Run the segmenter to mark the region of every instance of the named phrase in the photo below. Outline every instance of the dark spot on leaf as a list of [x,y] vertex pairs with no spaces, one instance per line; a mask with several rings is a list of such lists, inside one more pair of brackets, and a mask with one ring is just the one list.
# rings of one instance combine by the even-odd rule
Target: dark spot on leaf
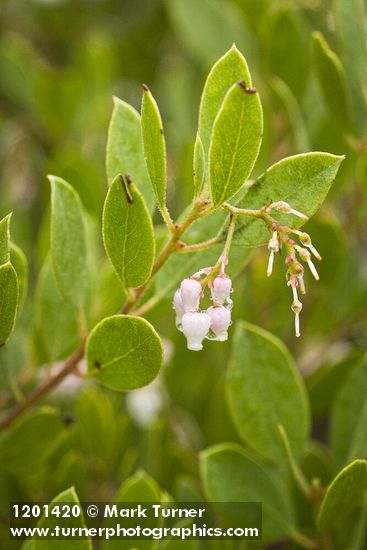
[[163,129],[161,127],[160,130],[161,135],[165,134],[164,133]]
[[132,182],[130,176],[126,175],[125,176],[121,175],[120,176],[120,182],[124,191],[126,199],[129,204],[131,204],[135,201],[133,201],[133,197],[130,191],[129,186],[130,186]]
[[96,360],[94,363],[95,368],[99,370],[100,368],[101,370],[101,364],[100,362]]
[[75,423],[75,417],[71,415],[63,414],[61,414],[61,418],[65,426],[67,426],[67,427]]
[[247,87],[247,86],[244,80],[242,80],[237,83],[247,94],[253,94],[257,93],[257,89],[253,87]]

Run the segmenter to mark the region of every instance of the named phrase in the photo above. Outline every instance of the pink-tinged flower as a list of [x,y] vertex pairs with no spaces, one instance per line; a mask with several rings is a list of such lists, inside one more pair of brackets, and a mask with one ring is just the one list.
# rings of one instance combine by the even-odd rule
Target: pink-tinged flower
[[182,281],[180,288],[181,296],[184,312],[193,312],[197,311],[199,307],[199,303],[202,291],[201,283],[196,280],[191,278],[187,278]]
[[211,331],[215,334],[216,338],[215,339],[219,341],[226,341],[228,337],[228,329],[231,323],[231,311],[227,308],[223,306],[211,306],[206,312],[210,318],[210,327]]
[[214,304],[222,305],[230,299],[230,294],[232,291],[232,283],[231,278],[224,274],[215,278],[212,284],[211,293]]
[[176,325],[180,330],[182,320],[182,316],[183,316],[185,312],[182,300],[181,294],[181,290],[179,288],[175,293],[173,301],[173,307],[176,313]]
[[211,320],[210,316],[204,312],[188,312],[183,315],[182,320],[182,329],[185,336],[187,340],[187,345],[188,349],[195,351],[199,351],[203,349],[202,343],[208,332],[210,328]]

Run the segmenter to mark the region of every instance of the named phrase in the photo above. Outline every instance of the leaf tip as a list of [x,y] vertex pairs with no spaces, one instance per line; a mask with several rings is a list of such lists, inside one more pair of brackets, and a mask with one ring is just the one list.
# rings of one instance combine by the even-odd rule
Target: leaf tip
[[1,222],[6,221],[8,223],[10,223],[13,213],[13,211],[12,211],[5,216],[4,217],[1,221]]
[[149,87],[145,84],[143,82],[142,87],[144,92],[150,92]]
[[57,177],[51,174],[48,174],[46,177],[48,181],[49,181],[51,185],[54,183],[55,183],[56,178]]

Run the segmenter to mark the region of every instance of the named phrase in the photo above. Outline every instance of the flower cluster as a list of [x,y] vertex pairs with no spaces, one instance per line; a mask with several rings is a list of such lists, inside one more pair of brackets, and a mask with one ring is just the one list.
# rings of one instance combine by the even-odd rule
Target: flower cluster
[[[314,278],[318,280],[319,276],[312,260],[312,253],[318,260],[322,260],[308,234],[288,225],[283,225],[271,216],[271,211],[275,210],[284,214],[291,214],[306,221],[308,217],[300,211],[294,209],[286,201],[278,201],[270,204],[258,210],[249,210],[230,207],[232,210],[224,249],[215,266],[202,269],[183,281],[174,296],[173,304],[176,314],[176,327],[186,335],[188,349],[198,351],[202,349],[204,339],[223,341],[228,339],[228,328],[231,323],[231,312],[233,304],[230,295],[232,291],[232,282],[225,272],[225,267],[228,263],[228,256],[234,232],[236,217],[243,214],[263,219],[272,235],[268,243],[269,257],[267,272],[268,277],[272,275],[275,254],[280,253],[283,245],[287,251],[285,260],[287,285],[291,287],[293,298],[291,308],[295,316],[295,336],[300,337],[300,322],[299,315],[302,309],[302,305],[298,295],[298,290],[305,295],[304,272],[304,267],[301,262],[307,263]],[[209,287],[213,304],[206,310],[200,309],[200,302],[204,295],[206,287]],[[299,239],[299,243],[295,242],[289,235],[296,234]]]
[[[287,251],[287,255],[285,260],[285,264],[287,268],[286,274],[287,284],[292,290],[293,300],[291,308],[295,316],[295,329],[296,337],[300,337],[300,324],[299,315],[302,309],[302,304],[299,299],[298,294],[299,287],[301,294],[305,294],[304,273],[304,267],[298,259],[308,264],[310,270],[315,279],[319,281],[319,276],[310,255],[312,254],[319,260],[321,260],[321,256],[313,245],[310,236],[306,233],[293,228],[281,225],[274,221],[272,222],[272,235],[268,243],[268,249],[270,253],[267,270],[267,275],[271,276],[273,268],[274,255],[280,251],[282,244],[286,245]],[[308,220],[307,216],[298,211],[293,209],[284,200],[277,203],[273,203],[270,207],[285,213],[290,213],[303,219]],[[288,236],[291,233],[298,235],[301,246]]]
[[[230,278],[222,271],[219,275],[212,279],[210,277],[214,268],[204,268],[190,277],[183,280],[179,288],[174,295],[173,306],[176,313],[176,325],[179,330],[183,332],[187,340],[187,348],[194,351],[199,351],[203,349],[203,340],[206,338],[210,340],[222,341],[226,341],[228,337],[228,329],[231,323],[231,312],[233,303],[230,297],[232,290],[232,283]],[[200,302],[204,297],[204,293],[206,285],[206,279],[202,281],[199,280],[203,274],[207,275],[208,280],[207,284],[210,289],[212,302],[212,306],[205,310],[200,310]]]

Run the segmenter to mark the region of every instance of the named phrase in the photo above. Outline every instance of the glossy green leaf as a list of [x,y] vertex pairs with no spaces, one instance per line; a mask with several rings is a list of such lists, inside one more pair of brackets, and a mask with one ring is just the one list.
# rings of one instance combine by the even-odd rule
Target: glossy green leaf
[[241,321],[237,323],[232,345],[232,356],[227,378],[227,391],[231,413],[239,433],[247,444],[268,459],[280,464],[284,461],[284,451],[278,433],[278,424],[282,424],[287,434],[292,451],[296,457],[300,456],[304,448],[309,433],[309,409],[306,394],[302,381],[292,358],[288,351],[278,339],[269,333],[253,325]]
[[51,364],[55,361],[63,359],[69,356],[78,346],[80,342],[78,324],[75,309],[65,302],[59,291],[49,257],[45,263],[40,273],[36,291],[34,328],[36,335],[35,347],[39,363],[47,363]]
[[18,298],[18,311],[23,303],[27,289],[28,279],[28,266],[26,257],[21,248],[14,244],[15,243],[10,243],[10,260],[17,274],[19,295]]
[[43,461],[47,460],[60,443],[65,435],[65,427],[59,414],[49,408],[45,408],[30,416],[23,418],[0,437],[0,469],[7,472],[32,475],[34,469],[40,467]]
[[93,329],[88,338],[86,354],[89,374],[108,386],[114,389],[122,391],[130,391],[143,386],[152,381],[158,373],[162,363],[162,346],[160,338],[151,325],[145,319],[133,316],[121,315],[116,315],[104,319]]
[[88,296],[89,288],[89,276],[87,266],[87,245],[86,230],[83,217],[83,212],[79,197],[73,188],[66,182],[60,178],[53,176],[49,176],[51,187],[51,255],[54,272],[59,289],[66,302],[79,310],[84,311]]
[[154,259],[154,237],[153,226],[149,212],[141,195],[134,184],[130,184],[123,176],[117,176],[111,185],[105,202],[103,214],[103,238],[106,251],[117,273],[121,279],[124,288],[135,288],[144,284],[150,275]]
[[[293,156],[283,159],[272,166],[251,185],[242,199],[238,202],[237,206],[242,208],[257,209],[276,201],[286,201],[295,209],[299,210],[309,217],[313,216],[324,201],[344,157],[334,155],[327,153],[312,152]],[[269,231],[263,221],[245,216],[241,216],[237,223],[234,238],[234,244],[251,247],[266,244],[269,239]],[[288,214],[283,214],[273,211],[272,216],[282,223],[296,227],[304,225],[304,220]]]
[[341,467],[348,463],[356,458],[367,458],[367,403],[366,399],[367,385],[367,361],[363,360],[358,362],[353,370],[349,373],[339,391],[336,398],[331,412],[330,427],[330,444],[337,460],[337,464]]
[[214,123],[211,143],[209,151],[209,174],[212,198],[214,205],[218,206],[230,198],[240,190],[251,172],[259,152],[262,138],[262,111],[258,93],[248,92],[242,81],[232,86],[225,97]]
[[106,168],[109,185],[110,185],[118,174],[125,174],[129,175],[143,195],[150,211],[153,210],[155,203],[154,193],[151,185],[144,158],[141,131],[141,121],[139,113],[131,106],[118,98],[114,97],[114,107],[109,127],[106,154]]
[[159,206],[161,210],[165,210],[167,177],[166,158],[166,148],[162,121],[157,104],[150,91],[145,85],[144,87],[142,105],[141,119],[143,146],[144,155],[148,172]]
[[367,487],[367,460],[355,460],[341,471],[332,482],[328,489],[321,505],[317,520],[318,527],[322,531],[328,530],[337,523],[341,523],[362,503]]
[[202,142],[205,154],[207,160],[214,122],[225,97],[228,91],[234,83],[244,80],[249,87],[253,86],[246,61],[234,44],[231,49],[214,64],[207,78],[202,95],[200,103],[198,133]]
[[0,266],[0,346],[4,345],[12,332],[14,325],[16,316],[18,300],[18,283],[16,271],[10,262],[8,262]]
[[193,167],[194,185],[194,196],[197,197],[200,193],[204,182],[205,174],[205,155],[202,142],[199,134],[197,134],[195,143],[194,148]]
[[261,465],[253,460],[240,445],[230,444],[222,444],[209,448],[200,454],[200,467],[201,477],[206,498],[212,502],[261,502],[263,517],[263,540],[268,542],[279,540],[294,529],[294,513],[288,492],[279,480],[279,476],[272,470]]
[[3,218],[0,222],[0,266],[8,262],[10,258],[10,234],[9,227],[11,216],[13,214],[9,214]]
[[322,92],[324,96],[325,102],[335,120],[339,122],[342,126],[347,126],[349,118],[349,111],[346,79],[343,67],[337,55],[332,51],[321,33],[317,32],[313,33],[314,45],[314,59],[318,77]]
[[[69,539],[59,540],[48,540],[44,539],[34,540],[32,550],[92,550],[92,545],[90,539],[86,538],[87,539],[67,540]],[[66,529],[71,528],[81,528],[86,527],[84,519],[83,512],[81,512],[80,516],[76,517],[59,517],[51,514],[47,517],[42,518],[36,526],[40,528],[49,528],[51,532],[57,525]],[[81,503],[73,486],[55,497],[50,504],[68,504],[72,505]]]

